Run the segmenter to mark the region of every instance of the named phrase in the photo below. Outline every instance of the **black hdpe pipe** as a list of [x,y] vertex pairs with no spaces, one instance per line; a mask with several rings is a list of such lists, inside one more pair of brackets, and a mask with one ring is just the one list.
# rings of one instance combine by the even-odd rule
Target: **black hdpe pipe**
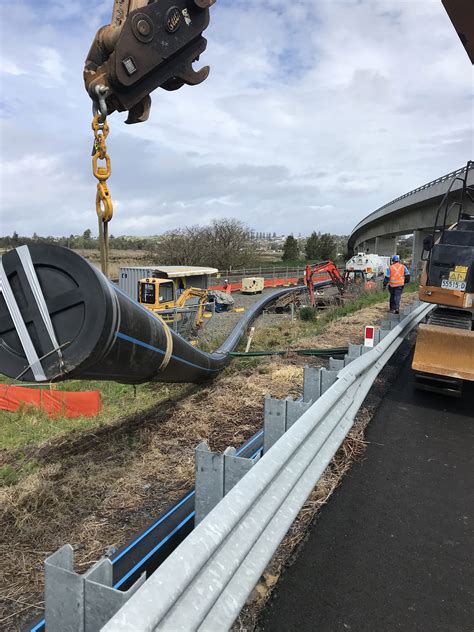
[[[234,350],[248,327],[269,303],[282,295],[305,287],[284,288],[260,299],[241,319],[221,347],[215,353],[205,353],[195,348],[149,311],[131,299],[114,285],[97,269],[73,251],[55,245],[37,244],[10,251],[2,256],[0,307],[0,372],[7,376],[25,381],[33,381],[35,377],[25,351],[25,337],[15,325],[10,305],[5,300],[9,286],[40,362],[45,378],[36,381],[56,382],[71,379],[110,380],[125,383],[137,384],[151,381],[172,382],[199,382],[217,375],[231,360],[229,353]],[[46,305],[46,316],[41,312],[35,276]],[[50,319],[56,337],[52,340],[48,319]]]

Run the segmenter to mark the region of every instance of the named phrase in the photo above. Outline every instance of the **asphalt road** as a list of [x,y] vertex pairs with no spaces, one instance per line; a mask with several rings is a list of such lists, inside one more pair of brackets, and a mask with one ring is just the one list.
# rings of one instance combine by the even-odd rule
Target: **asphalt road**
[[410,356],[382,403],[368,429],[367,436],[369,443],[364,460],[353,467],[317,520],[293,565],[286,570],[262,621],[265,632],[339,632],[366,632],[415,631],[472,632],[474,628],[474,498],[473,489],[474,467],[474,384],[470,383],[459,400],[414,390]]

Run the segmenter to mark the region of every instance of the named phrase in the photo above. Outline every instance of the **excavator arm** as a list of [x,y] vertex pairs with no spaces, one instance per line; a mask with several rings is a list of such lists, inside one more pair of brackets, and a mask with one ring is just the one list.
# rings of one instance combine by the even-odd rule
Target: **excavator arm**
[[205,305],[208,299],[208,294],[207,290],[190,287],[183,291],[181,295],[178,298],[176,302],[176,307],[184,307],[188,301],[192,298],[199,298],[198,308],[196,315],[196,326],[199,327],[202,325],[204,314]]
[[335,287],[336,287],[341,295],[344,293],[345,287],[345,282],[341,274],[335,264],[331,261],[326,261],[313,266],[307,265],[305,271],[305,282],[308,288],[311,304],[314,308],[315,303],[314,290],[314,276],[319,274],[326,273]]
[[102,27],[96,34],[86,60],[84,70],[85,87],[102,119],[113,112],[128,110],[129,114],[126,123],[135,123],[147,120],[151,105],[150,93],[158,87],[168,90],[177,90],[185,84],[196,85],[206,80],[210,67],[206,66],[195,72],[192,65],[206,49],[207,41],[202,35],[209,23],[209,9],[217,0],[115,0],[110,24]]

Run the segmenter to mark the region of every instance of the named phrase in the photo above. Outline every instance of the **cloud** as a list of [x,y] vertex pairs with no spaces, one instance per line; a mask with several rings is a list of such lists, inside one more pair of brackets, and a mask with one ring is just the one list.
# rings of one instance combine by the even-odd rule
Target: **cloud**
[[[115,207],[111,228],[112,234],[153,234],[186,224],[205,223],[216,217],[237,217],[256,230],[306,234],[316,230],[347,234],[361,218],[392,199],[465,163],[473,155],[472,102],[472,67],[440,2],[433,0],[397,3],[396,9],[381,0],[261,0],[220,0],[212,7],[207,50],[196,66],[211,64],[211,75],[205,83],[173,92],[155,91],[151,119],[143,125],[123,126],[124,114],[110,117],[109,149],[113,171],[109,184]],[[89,163],[92,142],[90,102],[83,88],[82,65],[96,29],[110,19],[112,0],[40,0],[4,1],[0,9],[9,26],[3,33],[0,87],[2,91],[0,192],[2,200],[2,233],[79,234],[89,227],[95,231],[95,184]]]
[[60,53],[56,49],[49,47],[40,47],[37,52],[38,64],[47,79],[58,82],[62,82],[65,70]]

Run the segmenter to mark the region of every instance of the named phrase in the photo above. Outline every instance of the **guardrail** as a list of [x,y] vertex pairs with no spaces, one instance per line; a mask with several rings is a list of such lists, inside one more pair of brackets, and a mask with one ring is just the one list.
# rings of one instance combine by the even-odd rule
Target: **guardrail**
[[[251,466],[240,466],[242,477],[229,491],[224,486],[226,453],[218,460],[211,455],[208,463],[218,474],[221,501],[214,485],[210,485],[207,494],[202,494],[202,506],[210,510],[192,532],[143,585],[137,587],[136,591],[103,628],[103,632],[140,632],[159,630],[222,630],[230,628],[274,553],[306,500],[352,426],[358,411],[377,376],[411,330],[434,308],[425,304],[413,308],[399,324],[394,320],[384,324],[387,329],[377,332],[378,343],[373,349],[353,346],[345,360],[332,360],[329,372],[320,371],[312,389],[313,402],[305,402],[297,420],[278,414],[272,416],[280,423],[279,434],[285,432],[284,436],[273,443],[269,441],[270,433],[265,429],[267,451],[259,461]],[[239,459],[235,455],[228,453],[227,459]]]

